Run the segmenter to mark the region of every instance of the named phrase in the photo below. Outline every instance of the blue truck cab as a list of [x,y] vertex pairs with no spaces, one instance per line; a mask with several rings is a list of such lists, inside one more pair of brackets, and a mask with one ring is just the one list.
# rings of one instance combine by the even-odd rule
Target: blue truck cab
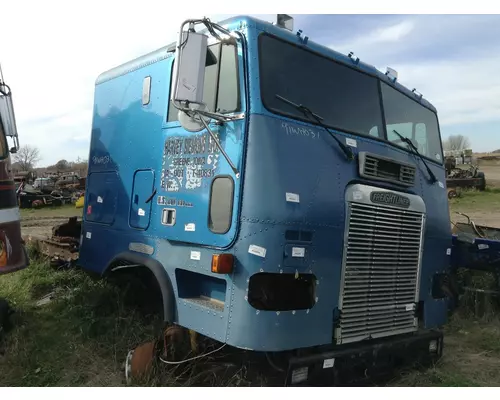
[[[119,266],[143,266],[152,271],[162,291],[164,320],[228,345],[258,352],[291,352],[296,367],[290,369],[289,381],[294,384],[307,380],[315,364],[325,374],[341,366],[343,357],[369,359],[386,351],[392,357],[410,354],[410,358],[442,354],[442,326],[447,320],[447,297],[438,287],[449,268],[451,237],[441,138],[436,109],[416,91],[402,86],[391,69],[385,74],[351,54],[343,55],[285,27],[248,17],[235,17],[215,25],[206,19],[186,21],[177,42],[100,74],[96,81],[86,194],[79,261],[84,268],[104,275]],[[207,29],[197,32],[192,28],[201,25]]]

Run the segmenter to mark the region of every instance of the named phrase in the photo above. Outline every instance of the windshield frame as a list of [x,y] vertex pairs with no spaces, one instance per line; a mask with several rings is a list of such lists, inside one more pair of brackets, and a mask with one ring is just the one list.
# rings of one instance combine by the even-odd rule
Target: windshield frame
[[[441,129],[437,112],[418,101],[397,87],[388,79],[386,81],[377,76],[366,71],[361,70],[341,61],[337,60],[332,57],[306,47],[297,44],[273,34],[266,32],[261,32],[257,37],[258,48],[259,64],[258,68],[260,77],[259,81],[260,97],[262,104],[267,111],[272,114],[281,116],[317,126],[318,124],[310,119],[299,115],[289,113],[284,110],[278,110],[266,104],[261,70],[265,64],[265,58],[262,53],[261,38],[266,36],[303,51],[309,52],[318,57],[327,59],[331,62],[348,68],[360,74],[366,75],[377,81],[377,94],[380,105],[380,109],[382,124],[381,129],[383,131],[376,136],[348,130],[322,122],[329,128],[342,133],[346,133],[373,140],[380,142],[407,153],[411,155],[412,151],[404,144],[398,144],[390,141],[388,137],[385,108],[382,92],[382,84],[386,84],[392,89],[405,96],[419,106],[430,112],[436,118],[437,130],[437,139],[439,143],[439,149],[440,160],[422,154],[422,157],[436,165],[444,166],[443,144],[441,134]],[[321,114],[319,110],[311,109],[312,112]],[[300,103],[300,99],[289,99],[293,101]],[[280,93],[275,93],[281,95]]]

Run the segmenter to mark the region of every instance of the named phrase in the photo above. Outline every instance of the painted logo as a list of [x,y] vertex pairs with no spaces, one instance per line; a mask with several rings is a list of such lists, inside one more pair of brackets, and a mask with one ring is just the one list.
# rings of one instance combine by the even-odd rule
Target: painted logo
[[370,200],[374,203],[390,205],[404,208],[408,208],[410,205],[410,199],[404,196],[395,193],[389,192],[372,192],[370,195]]
[[93,156],[91,159],[93,164],[96,165],[107,165],[110,161],[110,157],[109,155],[105,155],[103,156]]

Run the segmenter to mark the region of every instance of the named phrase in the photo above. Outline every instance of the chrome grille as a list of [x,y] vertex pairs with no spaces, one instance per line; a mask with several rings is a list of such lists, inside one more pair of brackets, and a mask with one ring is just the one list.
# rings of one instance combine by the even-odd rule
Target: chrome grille
[[418,211],[351,201],[348,205],[348,217],[341,291],[339,304],[340,316],[339,326],[336,331],[337,343],[344,343],[414,331],[418,328],[415,316],[415,305],[418,297],[419,272],[424,214]]

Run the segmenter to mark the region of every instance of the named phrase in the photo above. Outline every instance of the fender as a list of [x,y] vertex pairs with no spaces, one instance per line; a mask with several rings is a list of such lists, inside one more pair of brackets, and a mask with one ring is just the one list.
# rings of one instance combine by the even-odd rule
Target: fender
[[175,297],[171,281],[163,266],[155,259],[139,254],[128,251],[117,254],[108,265],[103,275],[109,272],[111,266],[118,261],[121,260],[144,266],[150,270],[154,275],[159,285],[162,294],[163,306],[163,314],[164,322],[168,322],[173,323],[175,319]]

